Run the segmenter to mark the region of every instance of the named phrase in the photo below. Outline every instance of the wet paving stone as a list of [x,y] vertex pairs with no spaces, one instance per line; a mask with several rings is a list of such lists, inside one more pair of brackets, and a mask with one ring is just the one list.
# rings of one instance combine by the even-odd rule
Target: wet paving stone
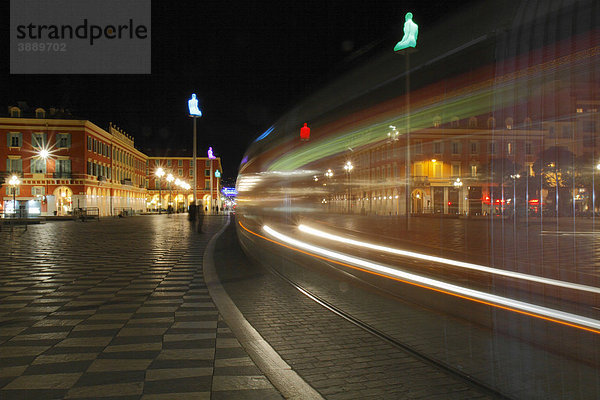
[[[202,259],[207,243],[225,222],[225,217],[206,217],[202,235],[192,231],[186,215],[141,216],[123,219],[102,219],[99,223],[57,222],[29,226],[27,231],[0,232],[0,267],[4,273],[0,276],[0,399],[113,398],[129,399],[210,398],[212,390],[228,390],[237,398],[282,398],[251,361],[247,369],[232,369],[228,366],[221,367],[214,361],[225,356],[220,353],[218,328],[224,325],[207,291],[202,272]],[[249,387],[247,380],[248,370],[256,374],[259,384]],[[248,356],[240,346],[234,357]]]

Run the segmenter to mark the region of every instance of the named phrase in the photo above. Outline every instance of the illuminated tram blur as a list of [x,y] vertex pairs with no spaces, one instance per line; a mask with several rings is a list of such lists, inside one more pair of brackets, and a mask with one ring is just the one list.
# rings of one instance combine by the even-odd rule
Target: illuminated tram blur
[[[240,241],[248,254],[382,332],[512,398],[600,398],[600,228],[600,198],[599,82],[600,72],[600,5],[594,1],[523,0],[484,2],[446,20],[446,24],[419,30],[419,44],[409,61],[389,48],[361,63],[297,105],[254,141],[243,159],[237,182],[237,219]],[[428,332],[427,342],[411,334],[411,329]]]

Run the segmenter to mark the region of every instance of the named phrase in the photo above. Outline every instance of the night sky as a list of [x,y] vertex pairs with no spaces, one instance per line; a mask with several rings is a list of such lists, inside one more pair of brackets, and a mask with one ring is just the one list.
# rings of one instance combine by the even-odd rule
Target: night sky
[[[420,30],[427,29],[427,25],[442,21],[458,7],[466,7],[476,1],[327,1],[323,0],[307,1],[191,1],[179,2],[152,0],[152,75],[9,75],[9,60],[5,58],[0,70],[0,115],[6,115],[8,106],[24,100],[31,107],[68,107],[75,116],[90,120],[106,130],[110,120],[135,138],[136,147],[150,155],[166,155],[166,149],[191,151],[192,137],[192,121],[187,116],[187,100],[193,92],[197,93],[203,116],[198,122],[199,154],[204,155],[208,146],[212,146],[216,155],[222,157],[225,178],[234,179],[243,153],[252,140],[264,131],[298,101],[355,63],[366,48],[381,49],[388,45],[390,52],[401,37],[405,12],[411,11]],[[8,23],[4,23],[0,32],[5,39],[2,44],[3,53],[8,55]],[[1,10],[8,16],[8,4]]]

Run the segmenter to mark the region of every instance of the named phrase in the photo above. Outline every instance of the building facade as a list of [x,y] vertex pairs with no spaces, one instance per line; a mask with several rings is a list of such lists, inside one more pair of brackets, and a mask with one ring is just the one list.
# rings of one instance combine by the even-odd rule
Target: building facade
[[[167,209],[170,205],[174,211],[180,212],[186,210],[189,205],[193,203],[193,188],[186,189],[180,182],[194,183],[193,157],[174,156],[176,157],[148,157],[147,176],[149,181],[147,202],[149,210],[156,210],[160,207]],[[206,212],[214,212],[223,207],[220,193],[222,169],[220,158],[197,157],[197,169],[198,179],[196,179],[198,203],[202,205]],[[159,177],[156,173],[161,168],[165,176]],[[170,182],[168,178],[169,174],[174,178]]]
[[[337,171],[332,183],[338,182],[338,190],[331,189],[322,201],[329,211],[370,215],[406,215],[407,205],[411,214],[504,215],[514,212],[539,215],[543,207],[550,215],[597,213],[599,206],[593,202],[594,182],[586,182],[586,174],[600,169],[597,156],[595,135],[600,127],[596,104],[582,102],[568,119],[532,124],[530,118],[516,123],[510,116],[499,123],[492,118],[482,119],[456,120],[444,125],[433,122],[431,127],[411,132],[409,147],[405,135],[397,134],[391,127],[387,138],[373,144],[354,149],[351,154],[340,157],[332,162],[332,170]],[[563,191],[564,207],[556,201],[558,191]],[[347,172],[341,167],[350,162],[354,168]],[[410,168],[406,169],[407,156]]]
[[[158,190],[154,173],[154,165],[164,165],[165,171],[172,171],[173,175],[192,185],[190,172],[191,157],[173,158],[152,158],[135,148],[133,138],[111,125],[107,131],[89,121],[65,118],[51,110],[48,116],[46,110],[39,108],[30,116],[23,116],[20,107],[9,107],[9,118],[0,118],[0,178],[3,183],[0,195],[0,214],[12,214],[16,211],[27,215],[71,215],[76,208],[98,207],[100,216],[117,215],[122,209],[140,212],[153,209],[153,197]],[[208,187],[204,178],[197,181],[199,199],[205,200],[206,206],[211,206],[218,201],[219,179],[213,179]],[[220,158],[210,161],[211,170],[222,172]],[[198,172],[203,173],[208,162],[207,158],[198,158]],[[179,208],[186,208],[192,199],[186,194],[185,201],[177,201]],[[19,178],[19,185],[11,186],[8,182],[13,175]],[[178,168],[180,164],[188,166],[183,173],[183,168]]]

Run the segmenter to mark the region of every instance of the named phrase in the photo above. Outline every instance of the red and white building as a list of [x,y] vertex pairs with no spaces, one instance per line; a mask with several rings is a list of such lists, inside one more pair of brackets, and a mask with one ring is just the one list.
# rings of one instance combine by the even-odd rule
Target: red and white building
[[[9,117],[0,120],[0,182],[4,182],[0,192],[0,214],[13,214],[15,208],[30,215],[69,215],[77,208],[97,207],[101,216],[114,215],[124,209],[138,212],[154,209],[152,202],[158,187],[155,182],[155,165],[163,165],[164,170],[185,181],[191,185],[193,177],[189,174],[191,157],[169,158],[152,158],[135,148],[133,138],[113,126],[106,130],[89,121],[65,118],[55,110],[35,109],[35,115],[24,117],[19,107],[9,107]],[[223,172],[219,158],[215,159],[208,164],[208,158],[198,158],[198,175],[202,174],[202,179],[197,180],[198,196],[209,210],[219,199],[219,180],[213,177],[215,171]],[[8,184],[12,175],[19,177],[20,184],[14,187]],[[205,175],[206,165],[212,170],[213,179]],[[190,190],[183,204],[187,206],[192,199]],[[168,188],[165,180],[162,188]],[[164,208],[169,200],[165,197]]]

